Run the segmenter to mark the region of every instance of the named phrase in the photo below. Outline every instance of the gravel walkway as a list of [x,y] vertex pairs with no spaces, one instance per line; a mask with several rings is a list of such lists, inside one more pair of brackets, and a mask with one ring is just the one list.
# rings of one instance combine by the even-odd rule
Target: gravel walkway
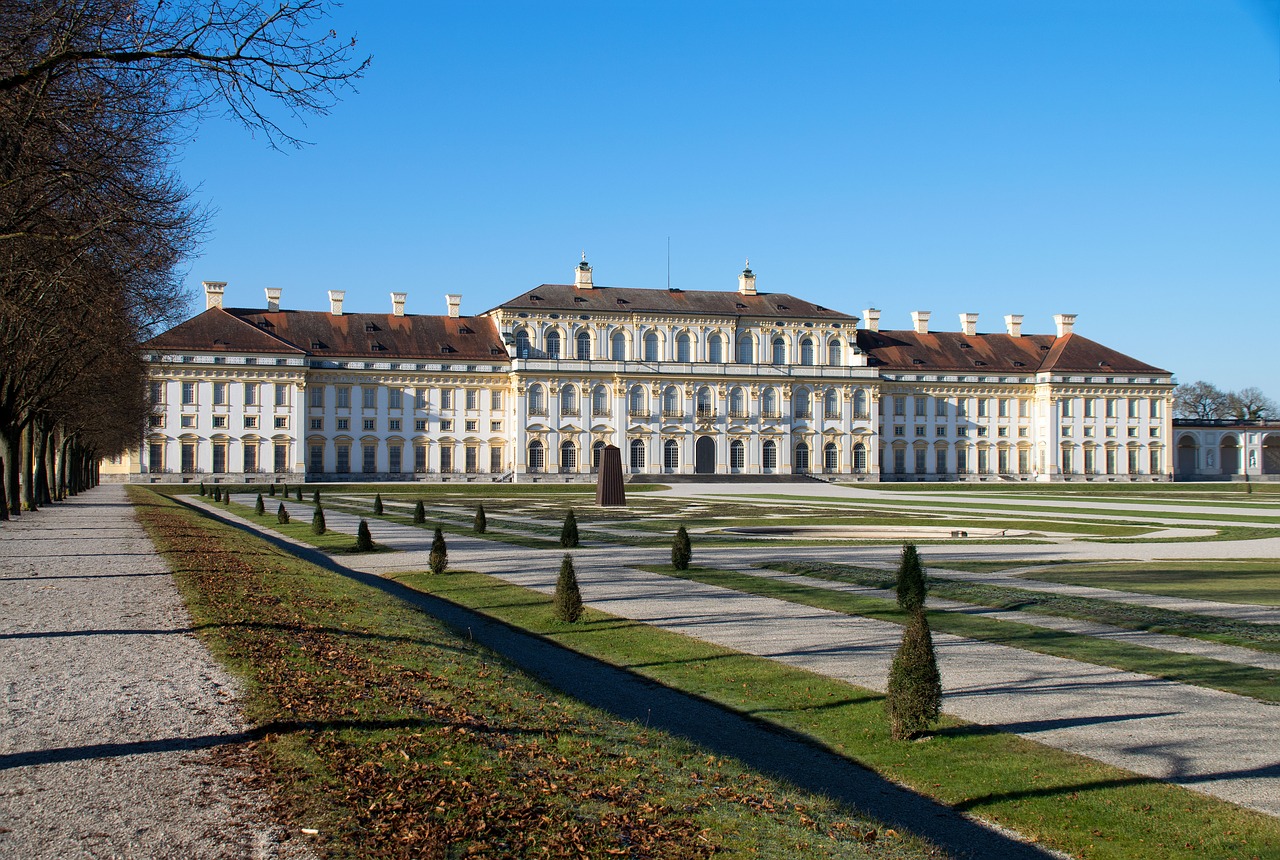
[[233,683],[194,636],[169,570],[133,516],[122,486],[102,486],[68,501],[0,524],[0,685],[4,703],[0,719],[0,856],[18,858],[267,858],[308,856],[304,843],[286,837],[265,815],[267,798],[244,787],[246,771],[214,762],[215,750],[245,740]]

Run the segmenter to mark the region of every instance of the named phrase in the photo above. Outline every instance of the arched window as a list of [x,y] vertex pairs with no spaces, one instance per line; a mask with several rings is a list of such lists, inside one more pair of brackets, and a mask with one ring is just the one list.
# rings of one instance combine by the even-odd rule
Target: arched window
[[824,458],[824,472],[829,473],[834,473],[838,471],[838,448],[834,442],[830,442],[825,445],[823,450]]
[[690,337],[688,333],[682,333],[676,338],[677,361],[682,362],[692,362],[692,346]]
[[772,346],[771,363],[775,365],[781,365],[786,363],[786,344],[785,339],[779,336],[774,338],[771,345]]
[[754,345],[753,338],[749,335],[743,335],[738,342],[738,356],[737,361],[741,364],[754,364]]
[[540,384],[535,383],[529,387],[527,399],[528,401],[528,413],[532,415],[545,415],[547,408],[545,392],[544,387]]
[[573,385],[565,385],[560,392],[560,411],[562,415],[577,415],[579,411],[578,406],[578,395],[577,388]]
[[542,472],[545,468],[545,450],[542,442],[538,440],[534,440],[529,443],[528,449],[527,468],[528,472]]
[[842,345],[839,339],[833,337],[828,344],[828,365],[837,366],[842,365]]
[[611,360],[616,361],[622,361],[626,360],[626,336],[621,332],[615,332],[611,338]]
[[662,408],[664,416],[671,417],[683,415],[680,393],[676,386],[668,386],[663,392],[663,399]]
[[601,384],[596,386],[593,390],[592,395],[592,416],[605,416],[609,414],[609,395],[607,387]]
[[824,393],[824,418],[829,419],[836,419],[840,418],[839,397],[837,390],[833,388],[828,388]]
[[673,439],[669,439],[664,442],[663,447],[663,463],[664,471],[669,472],[674,472],[678,470],[679,466],[679,443]]
[[793,398],[794,416],[799,419],[812,418],[811,399],[808,389],[800,388],[795,391]]
[[585,331],[580,331],[576,337],[576,358],[580,360],[590,360],[592,357],[591,344],[591,336],[589,332]]
[[869,417],[868,410],[868,400],[866,391],[860,388],[855,390],[853,398],[854,419],[865,419]]
[[643,386],[639,385],[634,385],[629,392],[628,402],[630,415],[637,416],[648,414],[645,402],[645,392]]
[[546,334],[545,340],[547,357],[553,359],[558,359],[561,355],[561,337],[558,331],[552,330]]
[[639,439],[633,439],[630,444],[630,466],[633,471],[642,471],[645,467],[645,449],[644,442]]
[[766,387],[761,394],[761,411],[762,417],[769,418],[776,418],[780,416],[778,405],[777,390],[771,387]]
[[521,328],[516,330],[515,335],[516,358],[529,358],[531,350],[529,333],[527,329]]
[[696,396],[696,402],[697,416],[700,418],[707,418],[715,416],[715,399],[712,391],[708,386],[704,386],[698,389]]
[[771,440],[768,440],[763,443],[762,452],[762,468],[766,471],[771,471],[777,469],[777,450],[775,442]]
[[592,463],[591,468],[593,472],[598,472],[603,451],[606,446],[605,442],[597,440],[592,446]]
[[745,466],[745,447],[743,441],[734,439],[730,444],[729,458],[731,471],[736,472],[741,472]]
[[740,387],[735,387],[731,389],[729,396],[730,417],[741,418],[746,417],[746,407],[744,390]]
[[560,448],[560,471],[564,473],[576,472],[577,466],[576,446],[572,441],[566,440],[561,443]]
[[865,473],[867,469],[866,449],[864,445],[859,442],[853,447],[853,469],[855,473]]
[[814,343],[811,337],[806,337],[802,339],[800,347],[800,364],[806,366],[810,366],[815,363],[814,348]]
[[723,340],[719,334],[712,334],[708,341],[708,361],[712,363],[723,363],[724,359],[723,348]]
[[809,471],[810,450],[808,444],[802,441],[796,444],[794,454],[793,471],[797,473],[805,473]]
[[651,362],[659,361],[659,340],[658,335],[654,332],[650,331],[644,337],[643,343],[644,347],[644,360]]

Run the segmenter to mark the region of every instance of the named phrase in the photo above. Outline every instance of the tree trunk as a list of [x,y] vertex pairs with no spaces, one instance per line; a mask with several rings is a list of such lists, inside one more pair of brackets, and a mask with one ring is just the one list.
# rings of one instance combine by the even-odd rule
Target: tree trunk
[[19,485],[20,461],[20,446],[21,434],[11,426],[0,431],[0,443],[3,443],[5,466],[5,495],[4,503],[10,514],[16,516],[21,514],[21,501]]
[[42,506],[51,504],[47,464],[47,456],[49,437],[49,433],[42,421],[32,423],[33,444],[32,449],[33,475],[33,487],[34,495],[37,505]]
[[36,434],[34,426],[30,422],[23,431],[22,460],[23,502],[25,507],[29,512],[38,510],[35,492],[35,461],[34,456],[35,450],[34,439]]
[[5,472],[5,458],[0,455],[0,521],[6,521],[10,519],[6,487],[7,484]]
[[67,477],[67,459],[71,441],[70,437],[64,436],[58,447],[56,474],[57,495],[59,500],[65,500],[68,494]]

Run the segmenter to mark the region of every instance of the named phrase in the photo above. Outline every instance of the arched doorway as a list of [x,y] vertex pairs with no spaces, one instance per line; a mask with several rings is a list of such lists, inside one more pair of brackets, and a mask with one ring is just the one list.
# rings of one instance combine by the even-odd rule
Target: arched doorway
[[1240,451],[1238,441],[1233,437],[1228,436],[1222,439],[1220,447],[1220,462],[1221,474],[1228,475],[1240,474]]
[[1263,445],[1262,474],[1280,474],[1280,436],[1274,435],[1269,435],[1264,438]]
[[695,446],[695,474],[714,474],[716,469],[715,440],[709,436],[702,436],[697,439]]
[[810,449],[807,443],[802,441],[795,446],[794,453],[793,472],[799,474],[804,474],[810,472]]
[[1178,441],[1176,471],[1179,476],[1190,477],[1196,474],[1198,462],[1198,446],[1193,436],[1185,435]]

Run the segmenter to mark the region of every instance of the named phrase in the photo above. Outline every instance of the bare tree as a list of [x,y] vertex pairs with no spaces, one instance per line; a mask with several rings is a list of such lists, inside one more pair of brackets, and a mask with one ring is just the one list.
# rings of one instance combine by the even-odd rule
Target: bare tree
[[1266,396],[1258,387],[1247,387],[1238,391],[1227,393],[1225,407],[1226,417],[1236,420],[1247,421],[1264,420],[1278,415],[1276,402]]
[[1189,419],[1208,420],[1226,418],[1227,394],[1210,383],[1203,381],[1196,382],[1179,385],[1175,390],[1175,399],[1174,408],[1176,417]]

